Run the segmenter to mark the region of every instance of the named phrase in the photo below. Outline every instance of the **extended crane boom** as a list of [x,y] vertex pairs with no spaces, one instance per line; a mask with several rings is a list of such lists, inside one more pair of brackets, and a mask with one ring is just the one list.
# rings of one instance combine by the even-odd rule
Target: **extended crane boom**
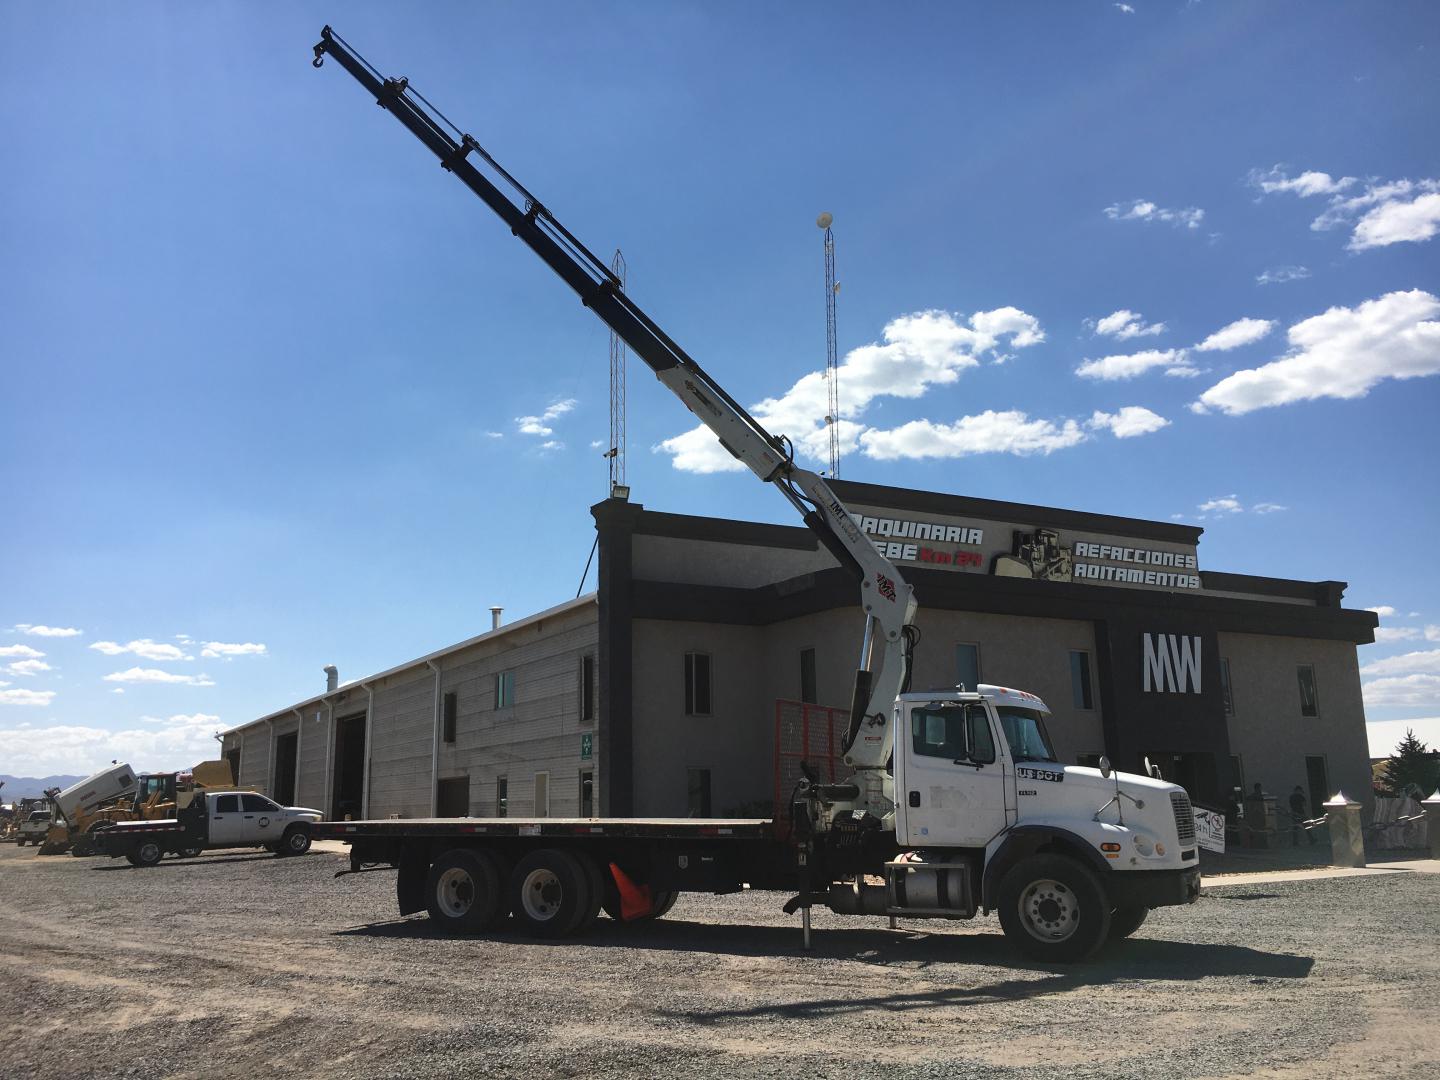
[[[832,554],[859,579],[866,620],[845,748],[846,761],[861,771],[884,769],[894,742],[893,702],[907,682],[910,634],[916,608],[912,588],[867,539],[843,504],[819,475],[796,465],[790,440],[770,434],[624,293],[616,276],[471,136],[458,130],[403,78],[384,78],[327,25],[313,51],[316,68],[330,55],[435,155],[443,165],[485,203],[653,370],[659,380],[718,438],[723,446],[762,480],[775,485]],[[520,200],[508,195],[476,162],[481,163]],[[879,785],[864,785],[878,796]]]

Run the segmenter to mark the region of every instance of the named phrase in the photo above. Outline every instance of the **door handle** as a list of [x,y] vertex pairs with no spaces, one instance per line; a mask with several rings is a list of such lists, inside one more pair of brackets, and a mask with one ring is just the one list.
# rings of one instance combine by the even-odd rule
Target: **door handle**
[[909,806],[917,808],[921,806],[921,798],[919,790],[911,790],[908,797]]

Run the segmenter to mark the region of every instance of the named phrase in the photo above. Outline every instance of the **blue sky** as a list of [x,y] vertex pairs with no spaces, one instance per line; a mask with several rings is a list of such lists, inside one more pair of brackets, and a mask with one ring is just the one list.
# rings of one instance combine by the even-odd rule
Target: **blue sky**
[[[1432,3],[1075,2],[1063,4],[609,4],[252,5],[0,6],[0,137],[6,147],[0,276],[0,773],[77,772],[121,754],[140,767],[187,766],[214,747],[207,735],[314,693],[332,661],[349,679],[479,632],[493,603],[519,617],[575,595],[593,535],[588,507],[606,493],[607,333],[568,292],[335,63],[314,71],[309,50],[327,20],[385,74],[401,74],[485,145],[597,253],[624,248],[632,295],[733,393],[802,443],[815,440],[812,375],[825,361],[820,210],[836,216],[844,478],[1204,525],[1202,568],[1349,583],[1348,606],[1383,607],[1386,641],[1362,649],[1372,722],[1412,721],[1440,742],[1440,595],[1429,545],[1438,530],[1435,420],[1440,398],[1439,12]],[[635,499],[654,509],[788,522],[789,506],[747,476],[720,471],[676,402],[631,360],[629,474]]]

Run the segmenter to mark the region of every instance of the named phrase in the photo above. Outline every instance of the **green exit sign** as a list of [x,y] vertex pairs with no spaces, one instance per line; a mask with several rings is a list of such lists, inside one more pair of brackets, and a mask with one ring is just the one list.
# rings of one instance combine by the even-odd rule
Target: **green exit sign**
[[582,760],[588,760],[592,758],[593,740],[593,734],[588,732],[581,735],[581,746],[580,755]]

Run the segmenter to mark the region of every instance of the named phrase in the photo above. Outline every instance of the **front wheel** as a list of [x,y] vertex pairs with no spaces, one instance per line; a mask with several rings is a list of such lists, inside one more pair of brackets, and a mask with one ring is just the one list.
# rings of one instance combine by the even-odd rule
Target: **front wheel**
[[1109,902],[1096,875],[1076,860],[1062,855],[1040,854],[1024,858],[1005,875],[998,890],[999,917],[1005,933],[1014,945],[1033,959],[1051,962],[1072,962],[1091,956],[1107,939],[1111,921]]
[[136,849],[130,859],[131,863],[138,868],[155,866],[161,861],[165,853],[163,848],[157,841],[144,841]]
[[311,837],[307,829],[302,826],[294,826],[284,834],[279,850],[280,854],[290,856],[304,855],[311,847]]
[[1132,904],[1118,907],[1112,911],[1108,938],[1112,941],[1121,940],[1133,934],[1145,921],[1150,908],[1139,904]]

